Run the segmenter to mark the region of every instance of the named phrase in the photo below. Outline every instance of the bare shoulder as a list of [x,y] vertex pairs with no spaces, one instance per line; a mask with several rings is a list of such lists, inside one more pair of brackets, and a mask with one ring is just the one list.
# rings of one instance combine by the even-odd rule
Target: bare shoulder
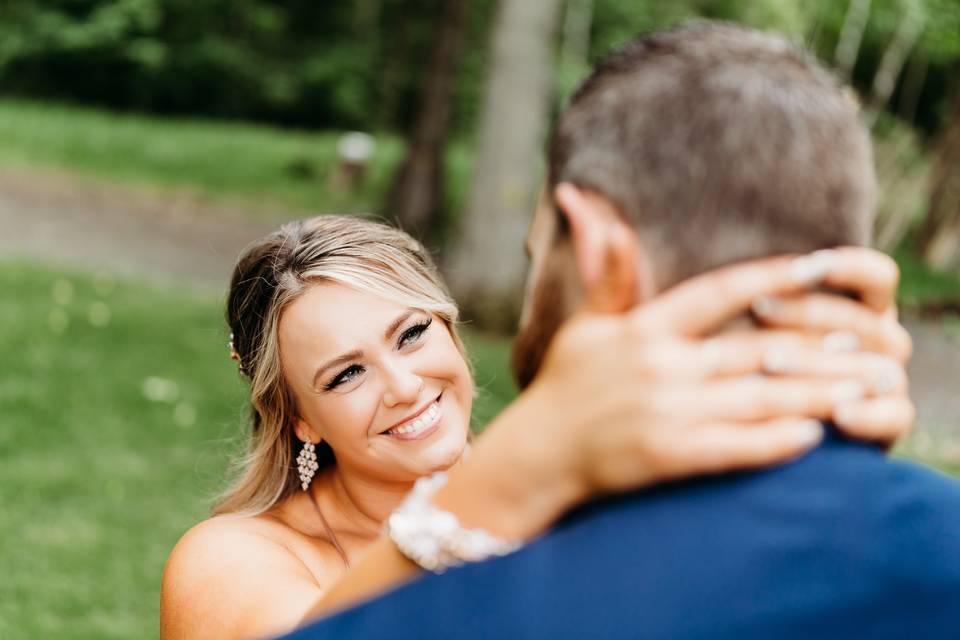
[[170,555],[164,572],[161,597],[161,635],[164,640],[192,638],[241,638],[269,636],[292,629],[323,592],[314,571],[289,544],[284,525],[255,517],[219,516],[204,521],[190,529],[179,541]]

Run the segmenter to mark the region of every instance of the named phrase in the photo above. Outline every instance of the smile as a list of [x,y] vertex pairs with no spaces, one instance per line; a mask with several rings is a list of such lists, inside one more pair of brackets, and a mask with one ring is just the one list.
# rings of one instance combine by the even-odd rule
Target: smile
[[439,397],[431,403],[415,416],[383,432],[382,435],[390,436],[405,440],[412,440],[421,438],[426,436],[433,432],[438,425],[441,414],[440,399]]

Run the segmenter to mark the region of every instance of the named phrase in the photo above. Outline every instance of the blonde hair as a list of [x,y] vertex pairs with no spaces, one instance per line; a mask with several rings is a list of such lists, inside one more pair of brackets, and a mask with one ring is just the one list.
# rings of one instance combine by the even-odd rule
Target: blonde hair
[[[297,490],[300,484],[294,459],[301,444],[292,430],[297,414],[296,402],[284,379],[279,356],[278,327],[282,312],[314,283],[335,282],[402,305],[433,313],[445,323],[461,353],[466,354],[456,330],[458,310],[424,246],[405,233],[378,221],[346,216],[319,216],[286,224],[246,249],[233,271],[226,312],[241,370],[250,382],[252,424],[247,454],[237,461],[237,477],[215,504],[213,514],[260,514]],[[334,452],[323,442],[315,449],[321,469],[335,465]]]

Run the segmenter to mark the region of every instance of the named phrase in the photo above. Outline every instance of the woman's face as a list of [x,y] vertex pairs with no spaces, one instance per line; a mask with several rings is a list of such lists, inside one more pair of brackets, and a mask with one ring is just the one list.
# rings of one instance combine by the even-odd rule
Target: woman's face
[[407,481],[449,467],[460,458],[466,443],[473,391],[469,369],[443,321],[433,314],[403,306],[339,284],[319,283],[312,286],[285,310],[279,322],[279,344],[283,373],[297,400],[299,416],[296,426],[298,437],[326,441],[334,450],[339,468],[390,481]]

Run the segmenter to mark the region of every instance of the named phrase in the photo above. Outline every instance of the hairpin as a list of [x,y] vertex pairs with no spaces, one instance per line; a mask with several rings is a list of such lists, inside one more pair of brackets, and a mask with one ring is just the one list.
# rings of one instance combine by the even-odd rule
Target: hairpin
[[238,363],[238,367],[241,374],[245,373],[243,364],[240,355],[237,351],[235,347],[235,341],[233,332],[231,332],[229,341],[227,345],[230,353],[230,358]]

